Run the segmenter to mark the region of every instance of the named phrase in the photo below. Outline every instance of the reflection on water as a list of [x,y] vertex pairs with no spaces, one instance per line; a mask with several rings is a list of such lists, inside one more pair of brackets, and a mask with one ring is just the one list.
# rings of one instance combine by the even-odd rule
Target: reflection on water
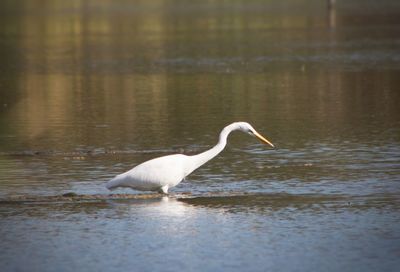
[[[34,0],[1,1],[0,15],[0,197],[59,195],[68,192],[83,194],[108,194],[103,182],[145,160],[174,152],[197,153],[216,143],[219,130],[232,121],[247,121],[278,146],[275,150],[266,149],[249,137],[236,132],[231,136],[226,151],[197,171],[173,190],[177,198],[145,200],[65,203],[0,204],[0,262],[6,270],[75,271],[87,267],[92,271],[133,270],[192,270],[217,271],[221,270],[288,271],[302,267],[306,271],[332,270],[393,271],[399,266],[398,202],[400,191],[400,98],[399,5],[399,1],[339,1],[328,11],[326,1],[191,1],[169,0],[143,1],[49,1],[38,4]],[[194,198],[179,199],[179,194],[190,191]]]

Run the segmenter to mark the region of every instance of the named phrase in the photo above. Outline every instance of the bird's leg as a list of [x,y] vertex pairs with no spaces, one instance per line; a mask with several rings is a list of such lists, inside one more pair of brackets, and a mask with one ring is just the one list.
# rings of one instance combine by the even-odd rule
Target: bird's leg
[[168,195],[168,188],[169,190],[168,185],[166,185],[162,187],[159,189],[159,192],[163,194]]

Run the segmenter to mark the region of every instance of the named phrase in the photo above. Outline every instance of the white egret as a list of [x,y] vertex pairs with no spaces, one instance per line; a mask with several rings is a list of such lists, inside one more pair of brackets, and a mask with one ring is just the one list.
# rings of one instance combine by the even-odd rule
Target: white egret
[[256,137],[265,143],[273,147],[275,146],[260,134],[249,124],[245,122],[236,122],[224,127],[220,134],[218,143],[212,148],[199,154],[191,156],[180,154],[176,154],[159,157],[140,164],[128,171],[119,175],[107,182],[106,187],[111,190],[120,187],[128,187],[136,190],[145,191],[158,191],[167,195],[169,189],[179,184],[185,177],[220,153],[226,145],[228,136],[232,131],[239,130]]

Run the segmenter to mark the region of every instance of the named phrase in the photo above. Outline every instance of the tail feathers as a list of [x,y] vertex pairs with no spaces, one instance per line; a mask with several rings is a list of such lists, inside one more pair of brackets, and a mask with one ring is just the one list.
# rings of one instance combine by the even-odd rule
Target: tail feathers
[[118,187],[119,187],[120,183],[120,180],[116,178],[115,178],[111,180],[106,183],[105,187],[109,190],[113,191],[114,190]]

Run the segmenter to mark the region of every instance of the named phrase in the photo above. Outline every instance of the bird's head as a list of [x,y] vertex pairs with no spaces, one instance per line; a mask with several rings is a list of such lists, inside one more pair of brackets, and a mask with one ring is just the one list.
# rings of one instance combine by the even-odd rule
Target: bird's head
[[238,130],[240,130],[252,136],[256,137],[261,141],[271,146],[272,147],[274,147],[274,145],[268,140],[256,131],[249,123],[245,122],[237,122],[236,125]]

